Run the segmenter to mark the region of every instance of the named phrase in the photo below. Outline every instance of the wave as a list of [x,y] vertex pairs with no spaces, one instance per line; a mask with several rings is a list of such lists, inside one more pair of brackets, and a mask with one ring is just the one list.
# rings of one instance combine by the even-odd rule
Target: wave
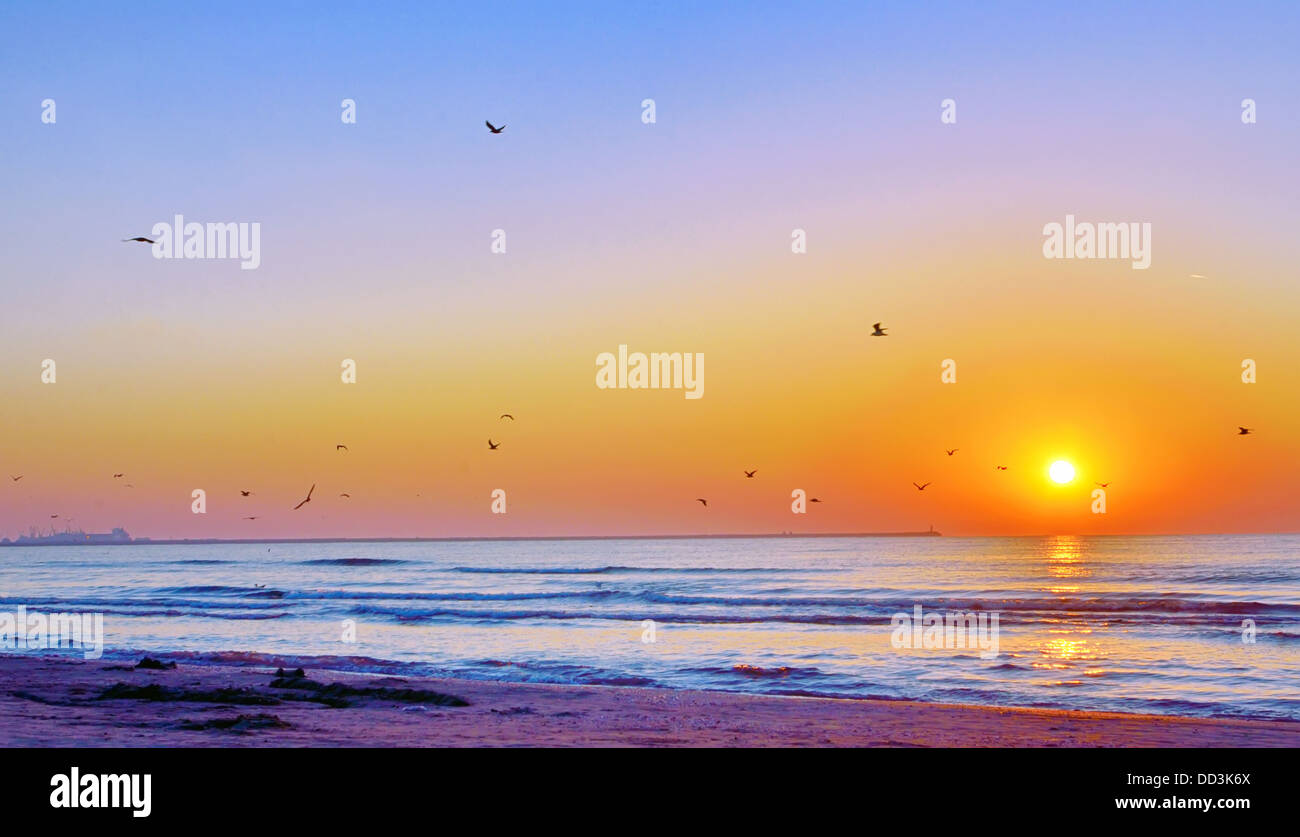
[[405,559],[375,558],[354,557],[350,558],[313,559],[296,562],[297,564],[305,566],[326,566],[330,565],[347,566],[361,566],[384,565],[406,564],[411,562]]
[[153,592],[164,594],[201,594],[236,595],[248,598],[283,598],[287,593],[277,589],[269,589],[262,587],[245,587],[221,585],[197,585],[189,586],[159,588]]
[[174,560],[154,562],[165,565],[212,565],[233,564],[238,562],[227,559],[180,559]]
[[756,573],[792,573],[797,574],[813,572],[839,572],[839,570],[827,568],[761,567],[641,567],[620,565],[593,567],[540,567],[518,568],[486,567],[453,567],[448,571],[464,573],[540,575],[576,575],[622,573],[662,573],[685,574],[729,573],[741,574]]

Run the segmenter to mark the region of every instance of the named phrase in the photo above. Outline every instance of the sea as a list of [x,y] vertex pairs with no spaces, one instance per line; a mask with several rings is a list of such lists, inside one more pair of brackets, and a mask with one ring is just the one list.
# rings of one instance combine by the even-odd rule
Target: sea
[[[272,665],[529,682],[706,689],[759,694],[936,701],[950,703],[1300,720],[1300,535],[972,537],[827,537],[287,543],[18,547],[0,548],[0,611],[102,613],[106,660],[131,660],[145,655],[198,664]],[[958,631],[928,645],[910,625],[918,614],[980,618],[997,643],[976,647]],[[84,655],[68,648],[4,653]]]

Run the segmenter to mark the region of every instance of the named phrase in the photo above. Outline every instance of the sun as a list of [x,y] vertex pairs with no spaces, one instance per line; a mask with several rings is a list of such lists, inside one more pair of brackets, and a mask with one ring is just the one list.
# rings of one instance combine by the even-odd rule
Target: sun
[[1072,464],[1063,460],[1057,460],[1050,465],[1048,472],[1051,479],[1058,484],[1065,484],[1073,481],[1075,474],[1075,469]]

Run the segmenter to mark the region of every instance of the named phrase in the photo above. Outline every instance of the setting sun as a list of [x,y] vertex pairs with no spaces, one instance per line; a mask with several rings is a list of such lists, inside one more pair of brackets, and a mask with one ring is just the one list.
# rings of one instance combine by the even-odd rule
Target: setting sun
[[1075,474],[1075,469],[1072,464],[1063,460],[1059,460],[1052,463],[1049,467],[1049,475],[1052,480],[1059,484],[1065,484],[1073,481]]

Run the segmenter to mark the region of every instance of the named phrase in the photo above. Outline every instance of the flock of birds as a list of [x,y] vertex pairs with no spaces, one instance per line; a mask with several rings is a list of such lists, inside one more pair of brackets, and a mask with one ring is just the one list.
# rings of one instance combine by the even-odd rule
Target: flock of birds
[[[872,325],[873,330],[869,336],[874,337],[888,337],[887,329],[882,322],[877,322]],[[293,509],[295,511],[310,503],[316,486],[314,482],[307,494]],[[502,134],[507,125],[496,126],[486,119],[485,124],[490,133],[496,135]],[[155,240],[142,236],[136,236],[122,241],[154,244]],[[497,451],[502,444],[489,437],[487,441],[489,451]],[[933,483],[929,481],[923,483],[911,482],[918,491],[923,491]],[[754,479],[758,469],[742,470],[746,479]],[[1237,435],[1248,435],[1254,432],[1250,428],[1239,426]],[[959,448],[944,449],[947,456],[952,457],[958,452]],[[704,498],[695,498],[704,508],[708,508],[708,500]],[[338,444],[335,451],[348,452],[347,445]],[[500,420],[508,419],[514,421],[514,415],[506,413],[500,416]],[[1007,471],[1008,465],[994,465],[996,470]],[[251,497],[252,491],[240,491],[242,497]],[[821,503],[820,498],[809,498],[809,503]],[[1111,484],[1099,482],[1095,484],[1105,489]],[[340,498],[349,499],[351,494],[341,493]],[[257,520],[259,516],[247,516],[245,520]],[[124,474],[115,474],[114,478],[120,478]],[[12,477],[15,482],[23,477]]]

